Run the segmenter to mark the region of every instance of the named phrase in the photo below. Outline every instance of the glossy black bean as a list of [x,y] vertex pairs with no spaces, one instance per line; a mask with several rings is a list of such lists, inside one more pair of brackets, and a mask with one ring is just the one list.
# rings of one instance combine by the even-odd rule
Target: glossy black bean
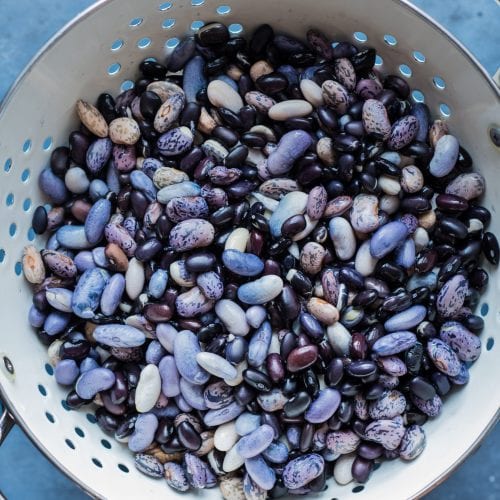
[[482,243],[482,251],[488,261],[495,266],[498,265],[500,252],[498,241],[496,237],[493,233],[489,232],[485,232],[483,236]]
[[358,289],[363,288],[364,284],[364,278],[359,272],[354,269],[350,267],[344,266],[340,270],[338,277],[339,281],[346,284],[349,289]]
[[201,446],[202,442],[200,435],[196,430],[191,423],[185,420],[177,426],[177,434],[179,441],[185,448],[189,450],[194,451],[198,450]]
[[297,181],[304,186],[308,186],[317,183],[322,177],[324,171],[322,165],[318,162],[310,164],[300,170],[296,177]]
[[114,434],[118,427],[120,423],[120,421],[118,417],[110,413],[103,408],[98,408],[95,413],[95,416],[97,420],[97,425],[105,432],[109,434]]
[[462,212],[468,209],[469,205],[467,200],[458,196],[449,194],[439,194],[436,198],[436,204],[439,209],[444,212],[454,214]]
[[361,142],[357,138],[345,133],[341,133],[334,137],[333,146],[335,150],[345,153],[348,152],[353,152],[359,149]]
[[103,116],[108,124],[117,117],[115,106],[116,104],[114,99],[109,93],[103,93],[99,95],[97,102],[97,108]]
[[255,58],[263,54],[267,45],[270,43],[274,36],[274,30],[270,25],[266,24],[262,24],[256,28],[249,42],[249,48],[251,55]]
[[378,296],[377,292],[374,290],[363,290],[357,294],[353,299],[352,304],[355,307],[365,307],[370,305],[377,300]]
[[229,222],[232,221],[234,214],[234,205],[229,205],[220,208],[211,214],[209,221],[216,226],[220,226]]
[[297,346],[298,340],[298,336],[291,332],[287,332],[283,337],[280,343],[280,355],[282,359],[287,359],[291,351]]
[[334,133],[338,128],[338,122],[337,117],[335,113],[332,109],[328,107],[323,105],[318,107],[316,111],[320,127],[328,133]]
[[247,42],[245,38],[239,37],[231,38],[225,45],[224,50],[225,54],[229,57],[234,57],[237,53],[242,51],[246,51]]
[[61,359],[69,359],[80,360],[84,358],[89,354],[90,348],[90,343],[84,338],[80,338],[76,337],[72,339],[69,338],[62,344],[59,351],[59,355]]
[[272,243],[268,248],[268,252],[270,256],[278,256],[282,254],[289,248],[293,241],[289,238],[283,237]]
[[354,406],[351,401],[347,400],[343,400],[340,404],[340,405],[336,413],[337,418],[343,423],[347,423],[350,421],[354,414]]
[[[212,60],[206,63],[205,68],[205,72],[207,76],[213,76],[219,74],[224,71],[228,64],[228,60],[226,56],[222,56]],[[200,103],[200,99],[197,95],[197,99]]]
[[459,239],[463,239],[467,237],[468,233],[467,226],[456,218],[447,216],[441,216],[438,222],[438,226],[443,233],[450,235]]
[[213,269],[216,263],[216,258],[214,254],[209,252],[198,252],[188,256],[185,260],[185,265],[187,270],[191,272],[197,273],[201,273],[209,271]]
[[85,400],[79,397],[75,390],[71,390],[66,397],[66,403],[69,408],[73,409],[77,409],[81,407],[90,403],[91,403],[91,400]]
[[256,369],[252,368],[247,368],[243,373],[243,378],[247,384],[255,389],[259,392],[269,392],[272,387],[272,383],[270,379],[267,375],[260,371]]
[[[173,427],[171,423],[165,418],[158,419],[159,420],[157,429],[155,433],[155,441],[161,444],[165,444],[169,439],[173,431]],[[129,427],[131,423],[135,422],[136,416],[134,420],[130,419],[125,419],[117,430],[115,434],[115,437],[122,427],[123,425],[125,433],[128,431],[127,427]],[[126,437],[126,433],[124,437]]]
[[400,99],[407,99],[410,92],[410,88],[407,82],[402,78],[398,76],[394,75],[388,75],[384,81],[384,87],[388,89],[392,90],[397,94]]
[[299,450],[303,453],[307,452],[311,447],[314,434],[315,430],[314,425],[310,423],[306,423],[302,428],[299,445]]
[[377,366],[374,361],[366,360],[361,360],[359,361],[353,361],[347,365],[346,370],[348,374],[354,377],[365,377],[369,376],[373,374],[377,371]]
[[359,393],[363,390],[363,384],[348,380],[343,383],[340,387],[340,391],[342,395],[348,397],[352,397]]
[[148,59],[141,62],[139,68],[145,77],[153,79],[165,79],[167,71],[167,68],[161,64],[152,60]]
[[409,388],[413,394],[422,399],[426,401],[432,399],[436,395],[436,391],[433,385],[422,377],[418,376],[413,378],[410,382]]
[[282,92],[286,90],[288,86],[288,81],[286,77],[282,74],[278,72],[272,72],[267,74],[260,76],[255,82],[257,89],[265,94],[269,95],[273,95],[279,92]]
[[432,207],[431,202],[426,198],[422,196],[416,195],[403,198],[401,201],[400,207],[402,211],[407,212],[414,214],[418,214],[423,213],[429,211]]
[[350,57],[350,59],[357,73],[358,72],[364,72],[368,71],[372,69],[375,63],[376,54],[376,50],[372,48],[369,48],[358,52]]
[[35,210],[33,214],[32,221],[32,225],[33,229],[36,234],[42,234],[46,231],[48,222],[47,212],[44,206],[40,205]]
[[311,294],[312,288],[312,283],[310,279],[306,275],[300,271],[296,270],[291,270],[287,276],[287,280],[288,279],[292,287],[301,295],[306,296]]
[[480,316],[472,314],[469,314],[463,321],[463,323],[465,327],[474,333],[478,334],[479,333],[484,329],[484,321]]
[[418,374],[420,370],[422,364],[423,354],[424,349],[421,343],[417,342],[417,343],[406,351],[405,356],[405,363],[410,374]]
[[315,372],[312,368],[306,370],[302,376],[302,384],[307,393],[313,398],[319,393],[320,387],[319,380]]
[[344,364],[341,358],[333,358],[328,364],[326,371],[325,377],[325,381],[326,385],[331,386],[335,386],[339,384],[342,379],[344,375]]
[[[226,126],[236,129],[240,129],[243,128],[243,122],[238,114],[226,108],[218,108],[218,114]],[[225,141],[228,147],[232,147],[238,141],[238,136],[232,131],[232,137]]]
[[402,267],[395,264],[391,262],[383,262],[381,265],[379,261],[379,263],[376,267],[376,276],[390,283],[403,283],[406,277],[405,271]]
[[300,304],[297,295],[294,290],[289,284],[285,284],[283,288],[282,292],[279,297],[279,305],[282,312],[287,320],[294,320],[298,315],[300,311]]
[[185,106],[181,113],[179,121],[180,125],[190,127],[196,127],[201,113],[201,107],[198,103],[194,102],[188,102]]
[[[76,131],[71,133],[69,137],[70,151],[71,159],[78,165],[86,167],[86,154],[91,142],[89,137],[81,132]],[[57,165],[62,166],[63,162],[60,159]],[[64,175],[62,172],[58,175]]]
[[205,347],[205,351],[210,352],[216,354],[223,355],[224,350],[226,343],[226,338],[227,337],[220,335],[211,340]]
[[451,389],[451,385],[447,376],[440,372],[435,372],[430,375],[430,378],[436,389],[436,392],[442,397],[448,394]]
[[372,385],[366,390],[364,395],[366,400],[374,400],[378,399],[382,396],[385,391],[385,388],[380,384],[376,383]]
[[368,460],[374,460],[380,457],[383,453],[384,448],[380,445],[375,443],[369,442],[362,442],[356,451],[359,456]]
[[210,47],[224,44],[228,42],[229,38],[229,32],[227,28],[224,24],[220,23],[209,23],[204,26],[197,31],[196,36],[196,41],[202,46],[206,46]]
[[357,483],[363,484],[367,482],[371,473],[373,469],[374,463],[372,460],[367,460],[359,456],[355,458],[355,459],[352,465],[351,471],[354,479]]
[[290,417],[292,418],[300,416],[305,412],[311,403],[312,400],[310,396],[307,392],[301,391],[294,395],[285,405],[283,409],[286,417]]
[[472,261],[477,261],[481,252],[482,248],[482,240],[470,240],[465,242],[463,245],[459,245],[458,250],[458,255],[462,258],[462,262],[464,265]]
[[360,120],[355,121],[353,120],[344,125],[344,129],[346,133],[358,138],[362,138],[365,134],[365,130],[363,124],[364,123]]
[[165,453],[175,453],[185,451],[185,448],[176,435],[171,435],[166,442],[160,445],[161,450]]
[[436,249],[425,249],[417,254],[415,264],[415,268],[416,272],[421,273],[425,273],[433,269],[437,261],[438,256]]
[[376,168],[379,173],[395,177],[399,177],[401,174],[401,169],[396,165],[390,161],[384,158],[380,157],[374,160],[374,164]]
[[489,210],[481,206],[473,205],[465,212],[464,216],[466,219],[470,219],[475,218],[480,220],[485,226],[489,224],[491,219],[491,214]]
[[158,110],[162,104],[162,100],[157,93],[150,91],[145,91],[140,98],[140,110],[141,114],[145,119],[149,121],[153,121],[155,117]]
[[122,371],[118,370],[115,373],[115,383],[110,391],[110,395],[111,401],[115,404],[120,404],[127,400],[128,394],[128,387],[125,375]]
[[152,238],[147,240],[143,243],[139,245],[136,250],[134,255],[136,259],[143,262],[147,262],[154,258],[162,249],[163,247],[162,243],[156,238]]

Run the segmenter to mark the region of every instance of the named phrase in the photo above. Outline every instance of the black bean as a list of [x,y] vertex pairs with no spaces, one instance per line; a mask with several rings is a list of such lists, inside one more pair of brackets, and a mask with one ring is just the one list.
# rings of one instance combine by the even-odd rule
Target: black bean
[[259,392],[269,392],[272,387],[272,383],[268,376],[262,372],[256,369],[252,368],[247,368],[243,373],[243,378],[247,384],[255,389]]
[[[78,165],[85,167],[86,165],[86,154],[91,142],[88,136],[80,132],[76,131],[70,134],[69,139],[71,159]],[[58,175],[64,175],[69,165],[69,158],[65,158],[65,154],[62,150],[56,154],[56,149],[52,154],[54,158],[53,164],[57,166],[57,171],[54,172]],[[68,161],[67,167],[63,169],[64,161]],[[54,166],[52,166],[53,170]]]
[[192,127],[196,127],[201,113],[201,107],[198,103],[192,102],[188,102],[185,106],[180,116],[179,123],[183,126]]
[[[243,123],[239,115],[230,110],[222,107],[218,109],[218,114],[222,120],[227,126],[232,128],[239,129],[243,128]],[[232,140],[227,140],[226,138],[225,144],[227,143],[228,147],[232,147],[238,141],[238,137],[236,133],[232,131],[230,131],[232,134]],[[212,135],[214,135],[214,131],[212,131]]]
[[149,59],[145,59],[147,60],[142,61],[139,67],[140,71],[142,72],[145,77],[153,79],[165,79],[167,71],[167,68],[161,64],[155,61]]
[[485,232],[483,236],[482,243],[482,249],[483,253],[489,262],[494,265],[498,265],[500,251],[498,241],[496,237],[493,233],[489,232]]
[[301,391],[296,394],[285,404],[284,409],[284,413],[286,417],[290,417],[292,418],[300,416],[305,412],[311,403],[312,400],[309,394],[306,392]]
[[177,426],[177,433],[179,441],[186,449],[194,451],[198,450],[201,446],[202,440],[199,433],[195,429],[191,423],[185,420]]

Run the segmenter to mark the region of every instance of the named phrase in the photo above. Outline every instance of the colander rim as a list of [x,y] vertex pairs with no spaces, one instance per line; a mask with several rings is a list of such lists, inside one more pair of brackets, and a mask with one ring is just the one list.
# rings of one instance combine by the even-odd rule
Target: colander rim
[[[88,17],[96,12],[107,4],[115,0],[99,0],[85,9],[68,22],[45,43],[31,59],[12,84],[7,93],[0,103],[0,120],[16,92],[40,58],[54,46],[62,37]],[[0,382],[0,399],[8,413],[14,418],[15,422],[23,431],[37,449],[52,463],[81,489],[86,493],[95,498],[103,498],[100,494],[65,467],[38,439],[24,420],[21,414],[17,410],[13,402],[7,395]],[[431,27],[437,30],[451,42],[464,54],[475,69],[480,72],[496,95],[500,99],[500,90],[491,76],[469,49],[449,31],[424,11],[407,0],[392,0],[415,14]],[[451,476],[454,471],[478,448],[500,418],[500,407],[477,438],[461,456],[438,476],[415,494],[414,498],[419,498],[428,493]]]

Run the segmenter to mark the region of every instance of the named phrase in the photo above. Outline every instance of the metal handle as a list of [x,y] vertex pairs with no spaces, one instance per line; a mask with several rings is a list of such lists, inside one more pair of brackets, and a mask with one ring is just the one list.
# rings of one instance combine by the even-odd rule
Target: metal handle
[[3,442],[16,422],[10,414],[4,404],[3,412],[0,417],[0,447]]

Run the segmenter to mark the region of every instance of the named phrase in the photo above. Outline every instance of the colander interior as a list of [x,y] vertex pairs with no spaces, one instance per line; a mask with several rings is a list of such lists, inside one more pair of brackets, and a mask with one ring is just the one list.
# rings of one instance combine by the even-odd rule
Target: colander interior
[[[37,186],[37,177],[55,147],[66,144],[68,134],[77,124],[73,103],[79,98],[93,102],[101,92],[118,93],[133,86],[139,62],[148,57],[163,61],[185,35],[194,33],[206,22],[219,20],[227,24],[232,35],[249,35],[258,24],[269,23],[277,30],[303,37],[309,27],[316,27],[335,39],[352,41],[358,45],[375,47],[378,53],[376,69],[405,77],[413,90],[410,98],[417,102],[426,102],[434,116],[446,118],[452,131],[474,158],[475,168],[487,178],[487,193],[483,203],[494,214],[489,230],[500,233],[500,221],[495,217],[500,188],[497,174],[499,151],[490,141],[489,130],[499,124],[500,109],[497,91],[466,53],[421,15],[403,2],[384,0],[369,3],[362,0],[277,0],[270,2],[263,0],[184,0],[161,3],[157,0],[112,0],[99,3],[81,16],[70,28],[50,42],[7,98],[0,113],[0,270],[1,274],[0,299],[3,326],[0,336],[0,378],[1,392],[25,430],[60,467],[95,496],[110,498],[182,498],[162,482],[149,479],[135,471],[132,453],[100,430],[90,409],[70,412],[65,403],[66,391],[56,384],[45,347],[37,340],[27,320],[32,292],[23,279],[20,259],[23,246],[31,242],[41,247],[43,243],[30,227],[33,208],[44,202]],[[500,282],[497,274],[486,265],[490,275],[490,284],[477,309],[486,322],[481,359],[471,368],[471,381],[466,387],[448,397],[441,416],[425,425],[428,441],[424,454],[413,463],[387,462],[375,473],[366,486],[353,484],[341,487],[330,480],[328,489],[316,498],[407,498],[419,495],[446,475],[469,451],[492,423],[499,406],[500,365],[495,359],[498,339]],[[221,498],[218,489],[202,492],[204,498]]]

